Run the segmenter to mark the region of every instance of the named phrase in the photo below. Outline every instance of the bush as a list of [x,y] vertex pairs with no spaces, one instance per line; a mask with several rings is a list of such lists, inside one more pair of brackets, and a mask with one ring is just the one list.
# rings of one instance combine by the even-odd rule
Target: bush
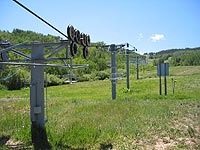
[[[47,85],[50,86],[60,85],[63,84],[63,80],[58,77],[58,76],[52,74],[48,74],[47,72]],[[45,84],[46,82],[46,78],[45,79]],[[44,76],[46,77],[46,75]]]
[[94,80],[102,80],[106,79],[110,77],[110,73],[105,71],[99,71],[97,72],[96,72],[92,75]]
[[4,81],[2,81],[2,84],[7,87],[8,90],[19,90],[27,85],[27,83],[30,83],[30,73],[28,71],[24,70],[13,70],[6,73],[8,74]]
[[[0,89],[5,89],[7,88],[9,90],[19,90],[24,87],[30,86],[31,76],[30,72],[29,72],[25,70],[19,69],[21,70],[13,70],[5,71],[5,70],[1,72],[1,76],[5,77],[1,80],[0,85]],[[60,79],[58,76],[51,74],[47,74],[47,78],[48,86],[51,86],[58,85],[62,84],[64,80]],[[46,78],[45,80],[46,83]],[[46,75],[44,76],[46,77]]]
[[6,90],[8,88],[4,85],[0,84],[0,90]]
[[101,80],[108,79],[110,77],[110,73],[106,71],[97,71],[91,74],[83,74],[83,75],[78,77],[78,81],[82,82],[86,81],[97,80]]
[[82,82],[87,81],[93,80],[92,79],[92,78],[91,74],[85,74],[83,75],[78,77],[78,81]]

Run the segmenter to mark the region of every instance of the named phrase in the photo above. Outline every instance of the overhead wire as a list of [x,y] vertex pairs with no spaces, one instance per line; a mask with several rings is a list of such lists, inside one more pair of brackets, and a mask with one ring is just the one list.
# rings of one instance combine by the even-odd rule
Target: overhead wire
[[[13,0],[13,1],[26,10],[33,15],[39,19],[52,28],[65,37],[68,38],[68,36],[55,27],[51,24],[35,13],[27,7],[21,3],[16,0]],[[125,44],[128,44],[130,47],[135,48],[134,46],[128,43]]]
[[13,0],[13,1],[26,10],[33,15],[39,19],[52,28],[65,37],[67,38],[69,37],[55,27],[51,24],[46,21],[38,15],[32,11],[27,7],[21,3],[16,0]]

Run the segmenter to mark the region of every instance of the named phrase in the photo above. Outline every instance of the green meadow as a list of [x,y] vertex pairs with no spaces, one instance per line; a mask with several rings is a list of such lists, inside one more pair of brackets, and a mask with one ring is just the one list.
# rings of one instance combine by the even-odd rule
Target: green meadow
[[[170,76],[167,76],[167,81],[168,95],[159,95],[159,79],[156,73],[156,67],[147,67],[140,71],[140,79],[136,80],[135,71],[131,70],[130,85],[130,89],[126,89],[126,78],[117,81],[117,96],[116,100],[111,100],[111,82],[109,79],[98,81],[79,82],[72,84],[48,87],[45,94],[46,110],[46,115],[47,123],[45,123],[48,140],[53,149],[101,149],[99,150],[113,149],[117,150],[134,149],[200,149],[200,66],[179,66],[175,67],[170,67]],[[12,91],[4,90],[0,90],[0,149],[33,149],[31,142],[30,105],[29,99],[30,89],[26,88]],[[172,91],[172,78],[176,80],[175,84],[174,95]]]

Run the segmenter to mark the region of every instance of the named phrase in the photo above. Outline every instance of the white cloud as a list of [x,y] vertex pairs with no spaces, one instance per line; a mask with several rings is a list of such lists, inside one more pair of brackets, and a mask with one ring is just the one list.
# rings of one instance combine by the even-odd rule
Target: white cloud
[[165,36],[162,34],[152,34],[152,36],[150,38],[152,42],[156,42],[164,39]]
[[139,33],[138,36],[137,40],[140,41],[142,38],[143,40],[143,33]]

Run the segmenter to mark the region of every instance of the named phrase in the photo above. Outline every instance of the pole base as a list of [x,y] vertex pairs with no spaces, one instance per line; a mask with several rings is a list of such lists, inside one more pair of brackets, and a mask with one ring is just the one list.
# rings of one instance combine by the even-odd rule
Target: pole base
[[38,150],[43,149],[51,149],[51,145],[50,144],[48,141],[48,140],[45,127],[43,128],[37,125],[33,122],[32,123],[31,129],[32,139],[32,143],[34,147],[34,149]]

